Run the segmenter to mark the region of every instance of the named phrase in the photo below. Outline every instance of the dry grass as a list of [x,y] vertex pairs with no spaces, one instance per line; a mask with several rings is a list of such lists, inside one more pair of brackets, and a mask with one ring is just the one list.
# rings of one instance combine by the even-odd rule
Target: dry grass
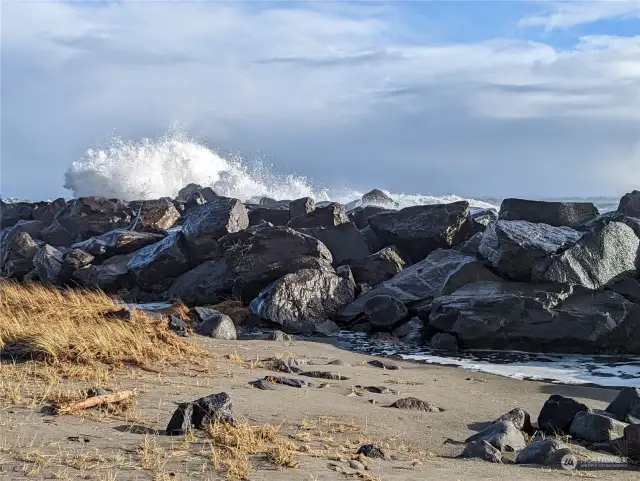
[[242,305],[241,300],[230,298],[216,304],[207,306],[212,309],[216,310],[230,317],[236,326],[245,324],[249,313],[249,308]]
[[92,365],[101,363],[111,366],[133,365],[144,368],[156,367],[160,364],[175,362],[187,356],[203,354],[201,348],[187,342],[172,333],[166,323],[152,320],[142,312],[136,310],[132,320],[115,319],[106,314],[121,309],[103,292],[76,290],[60,290],[35,284],[25,285],[0,280],[0,349],[3,355],[22,360],[36,360],[56,364]]

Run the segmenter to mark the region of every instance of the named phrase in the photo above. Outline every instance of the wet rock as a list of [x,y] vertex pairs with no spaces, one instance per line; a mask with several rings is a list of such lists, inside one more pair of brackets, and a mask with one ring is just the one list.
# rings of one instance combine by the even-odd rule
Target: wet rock
[[480,255],[499,273],[513,280],[529,281],[534,267],[536,263],[568,248],[575,244],[583,234],[568,227],[554,227],[544,224],[536,224],[525,221],[514,221],[500,220],[489,225],[483,235],[479,248]]
[[525,439],[522,432],[510,421],[500,421],[492,424],[478,433],[466,439],[465,442],[468,443],[479,441],[485,441],[487,442],[502,452],[506,451],[511,452],[515,452],[520,451],[526,447]]
[[81,197],[73,201],[56,214],[56,219],[60,225],[68,231],[75,243],[94,236],[98,236],[115,229],[128,227],[131,222],[131,210],[127,203],[120,200],[113,200],[97,197]]
[[291,335],[278,330],[277,330],[270,332],[267,337],[268,340],[277,341],[291,341],[295,339],[295,337]]
[[488,269],[483,261],[469,258],[462,261],[447,274],[440,290],[436,293],[436,297],[450,294],[462,287],[466,285],[481,281],[493,281],[502,282],[503,280]]
[[374,330],[385,330],[389,331],[406,317],[408,313],[407,309],[403,303],[393,297],[385,295],[381,295],[370,298],[366,303],[364,309],[364,313]]
[[42,283],[49,284],[56,284],[58,283],[64,260],[63,254],[57,249],[47,244],[40,248],[33,258],[33,264],[39,279]]
[[293,201],[289,204],[289,209],[290,219],[300,216],[302,216],[314,211],[316,206],[314,199],[308,197],[304,197]]
[[486,209],[470,208],[470,216],[473,233],[482,233],[491,222],[498,220],[498,216],[496,212],[492,209]]
[[62,226],[59,222],[54,220],[52,223],[41,232],[41,238],[48,244],[58,247],[66,247],[70,246],[74,243],[74,239],[69,231]]
[[314,334],[323,336],[330,337],[338,335],[341,331],[340,327],[334,322],[330,320],[325,320],[324,322],[316,323],[314,325]]
[[636,218],[640,218],[640,191],[636,190],[626,194],[621,198],[617,211],[618,212],[627,216]]
[[227,235],[244,230],[249,226],[249,220],[246,208],[240,200],[221,196],[213,199],[202,206],[188,213],[182,224],[182,230],[189,253],[190,258],[194,261],[208,260],[217,253],[217,240]]
[[476,458],[495,463],[501,463],[501,452],[486,441],[482,440],[480,441],[476,441],[469,443],[461,454],[459,458]]
[[591,442],[598,442],[611,441],[622,437],[627,424],[616,420],[610,417],[599,414],[581,411],[575,414],[573,421],[570,427],[570,433],[573,438],[580,439]]
[[456,248],[461,252],[467,255],[472,256],[480,256],[479,252],[479,248],[482,240],[484,230],[483,232],[478,232],[474,234],[468,239],[462,243]]
[[365,283],[374,288],[381,283],[390,279],[403,270],[407,265],[396,246],[390,246],[366,257],[359,259],[350,260],[349,262],[356,284]]
[[260,380],[250,381],[249,384],[254,387],[261,390],[275,390],[275,389],[272,384],[268,382],[263,379],[258,379]]
[[92,255],[80,249],[72,249],[67,252],[64,255],[62,266],[60,273],[60,279],[65,280],[70,279],[74,271],[75,271],[91,264],[95,257]]
[[640,245],[640,240],[629,226],[619,222],[611,222],[584,235],[575,246],[571,247],[559,254],[538,262],[533,271],[534,280],[541,282],[552,282],[583,286],[592,289],[598,289],[611,282],[623,276],[633,276],[637,273],[636,266]]
[[285,385],[291,387],[300,388],[304,388],[311,387],[311,384],[304,380],[283,377],[281,376],[268,376],[263,379],[269,383]]
[[193,428],[192,421],[194,403],[190,402],[186,402],[184,403],[180,403],[169,422],[166,429],[166,434],[172,436],[185,434]]
[[382,191],[378,189],[374,189],[369,192],[363,195],[361,199],[363,205],[372,205],[370,204],[379,205],[388,205],[397,206],[397,204],[392,198]]
[[518,407],[511,410],[500,417],[494,422],[505,421],[509,421],[513,423],[517,428],[527,434],[532,435],[534,432],[531,422],[529,413],[523,409]]
[[409,322],[404,323],[393,329],[392,334],[399,339],[404,342],[408,342],[417,343],[421,342],[423,335],[423,331],[424,325],[422,319],[414,317],[408,321]]
[[182,319],[174,315],[169,315],[169,328],[178,335],[182,337],[189,337],[189,327],[187,323]]
[[458,350],[458,340],[454,335],[446,333],[437,333],[429,340],[429,346],[433,349],[452,351],[453,352]]
[[286,332],[296,332],[306,323],[316,324],[330,318],[343,306],[353,301],[355,288],[352,282],[331,272],[314,269],[303,269],[294,273],[286,275],[261,291],[258,297],[251,302],[250,306],[251,312],[260,318],[281,325]]
[[301,232],[317,239],[323,243],[330,250],[335,266],[352,259],[356,260],[363,259],[370,255],[369,247],[366,241],[354,224],[350,222],[346,222],[335,226],[327,227],[318,227],[297,229]]
[[574,399],[555,394],[550,396],[543,406],[538,418],[538,424],[541,430],[548,434],[555,434],[559,433],[568,434],[575,417],[578,412],[591,412],[590,408],[584,404],[576,401]]
[[177,277],[187,271],[189,266],[187,257],[182,247],[181,232],[174,232],[161,241],[143,248],[128,262],[127,267],[130,272],[135,276],[137,284],[144,289],[153,290],[154,286],[161,281]]
[[543,440],[535,442],[525,447],[518,455],[515,462],[518,464],[530,464],[546,466],[558,466],[561,456],[558,455],[567,449],[567,446],[559,440],[555,438],[548,438]]
[[179,190],[177,197],[178,199],[186,201],[191,195],[198,192],[202,189],[201,185],[194,183],[189,183],[184,187]]
[[605,411],[613,416],[616,420],[625,422],[629,413],[636,402],[640,402],[640,389],[636,388],[626,387],[621,390],[613,401],[608,406]]
[[388,459],[388,456],[384,450],[380,447],[374,444],[366,444],[362,446],[361,445],[356,454],[360,455],[361,454],[367,457],[371,458],[384,459]]
[[96,237],[71,245],[71,249],[80,249],[94,256],[106,257],[129,254],[149,245],[154,244],[162,240],[165,236],[158,234],[152,233],[131,231],[123,229],[117,229]]
[[397,400],[388,407],[392,408],[416,411],[421,411],[435,413],[443,411],[444,410],[432,404],[414,397],[408,397]]
[[559,227],[565,226],[575,228],[596,217],[599,213],[594,204],[586,202],[556,202],[540,201],[509,198],[502,201],[499,216],[500,219],[517,221],[519,220]]
[[162,198],[155,200],[149,200],[142,202],[138,205],[133,202],[130,204],[136,214],[134,223],[136,231],[149,232],[153,232],[161,230],[166,230],[172,228],[181,217],[180,213],[170,198]]
[[368,365],[386,370],[399,370],[400,366],[397,364],[389,361],[373,360],[367,363]]
[[309,371],[300,373],[300,375],[314,378],[340,381],[349,379],[349,377],[337,373],[325,371]]
[[305,214],[296,217],[292,217],[288,223],[288,227],[299,229],[302,228],[325,227],[331,227],[350,222],[346,214],[344,205],[337,203],[332,203],[324,207],[318,207],[314,210]]
[[38,251],[38,246],[28,233],[11,228],[0,231],[0,266],[2,274],[6,277],[19,279],[29,273],[33,268],[33,258]]
[[457,245],[464,241],[471,233],[468,201],[454,202],[456,203],[408,207],[395,213],[381,213],[370,217],[368,222],[384,245],[397,245],[414,263],[424,259],[433,251],[439,248],[449,248]]
[[380,213],[392,213],[398,211],[394,209],[390,209],[386,207],[382,207],[374,205],[367,205],[365,206],[360,206],[348,212],[348,217],[360,230],[365,229],[368,225],[368,219],[373,216]]

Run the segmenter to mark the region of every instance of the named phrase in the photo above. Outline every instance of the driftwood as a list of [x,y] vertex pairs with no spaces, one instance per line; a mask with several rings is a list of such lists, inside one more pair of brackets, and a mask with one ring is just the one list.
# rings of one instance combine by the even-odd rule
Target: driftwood
[[62,407],[57,411],[65,413],[76,411],[90,408],[107,404],[117,403],[135,396],[136,394],[135,390],[128,390],[102,395],[91,397],[85,400],[72,403]]

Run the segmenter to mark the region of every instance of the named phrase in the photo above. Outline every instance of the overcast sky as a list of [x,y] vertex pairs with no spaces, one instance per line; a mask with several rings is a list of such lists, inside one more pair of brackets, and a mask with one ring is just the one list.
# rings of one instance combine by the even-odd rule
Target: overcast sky
[[1,195],[40,199],[72,195],[62,187],[68,166],[113,131],[127,139],[160,135],[177,122],[216,149],[261,153],[282,172],[295,171],[327,185],[348,184],[361,190],[377,187],[397,192],[478,196],[535,196],[618,195],[640,186],[640,1],[384,2],[271,1],[243,2],[114,1],[64,2],[51,0],[38,2],[2,1],[1,104]]

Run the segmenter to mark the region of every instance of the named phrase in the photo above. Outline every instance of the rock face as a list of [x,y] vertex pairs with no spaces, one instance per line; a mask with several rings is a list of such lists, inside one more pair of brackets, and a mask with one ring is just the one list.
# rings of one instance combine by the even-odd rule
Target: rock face
[[632,411],[635,405],[640,409],[640,389],[636,388],[624,387],[616,397],[609,405],[606,409],[606,412],[611,414],[616,419],[619,421],[628,422],[628,416]]
[[580,412],[592,412],[589,407],[570,398],[555,394],[550,396],[543,406],[538,418],[538,424],[541,430],[549,434],[563,433],[568,434],[575,417]]
[[635,275],[640,257],[640,240],[630,227],[620,222],[611,222],[596,229],[584,235],[577,244],[563,252],[539,263],[533,270],[533,276],[536,281],[543,282],[552,282],[583,286],[592,289],[597,289],[621,277]]
[[74,243],[74,239],[69,231],[62,226],[59,222],[54,220],[51,224],[41,232],[42,239],[49,244],[58,247],[66,247],[70,246]]
[[369,245],[353,223],[348,222],[330,227],[320,227],[299,229],[300,232],[315,238],[322,242],[330,251],[335,265],[339,265],[352,259],[357,260],[363,259],[370,255]]
[[512,280],[529,281],[533,269],[537,262],[570,247],[576,243],[582,234],[568,227],[554,227],[544,224],[534,224],[527,221],[513,221],[499,220],[489,225],[485,231],[479,246],[479,253],[499,273]]
[[510,198],[502,201],[499,216],[500,219],[518,221],[518,220],[527,221],[533,223],[540,223],[558,227],[566,226],[576,228],[598,216],[599,213],[594,204],[586,202],[553,202],[529,200]]
[[21,202],[6,204],[3,202],[0,206],[0,229],[4,229],[12,226],[21,220],[29,220],[33,219],[34,205],[29,203]]
[[408,207],[394,213],[380,213],[369,218],[369,223],[384,245],[396,245],[411,258],[412,262],[417,262],[425,258],[431,252],[439,248],[450,248],[464,241],[471,233],[471,229],[468,202],[462,201],[449,204],[444,204]]
[[249,220],[246,208],[240,200],[224,197],[217,197],[189,213],[183,221],[182,230],[190,258],[195,261],[209,260],[217,254],[217,240],[226,235],[244,230],[249,226]]
[[625,194],[621,199],[618,207],[617,211],[627,216],[636,218],[640,218],[640,191],[635,190],[630,193]]
[[359,284],[365,283],[374,288],[381,283],[390,279],[403,270],[407,265],[405,261],[401,256],[397,248],[391,246],[381,250],[364,258],[355,260],[349,261],[349,265],[353,274],[355,282]]
[[368,226],[368,219],[373,216],[380,213],[388,213],[397,212],[397,210],[393,209],[386,208],[374,205],[369,205],[365,206],[360,206],[348,212],[348,217],[359,229],[363,229]]
[[55,248],[47,244],[41,247],[33,259],[33,263],[37,274],[40,281],[46,284],[55,284],[58,282],[64,261],[63,254]]
[[172,284],[166,293],[169,300],[178,299],[189,305],[206,304],[212,304],[220,301],[229,294],[232,288],[233,280],[229,278],[230,274],[230,270],[228,266],[224,261],[218,260],[214,260],[204,262],[195,268],[179,276]]
[[631,334],[638,324],[638,308],[619,295],[608,291],[591,292],[578,288],[573,289],[560,285],[532,285],[521,283],[483,281],[467,285],[447,296],[443,296],[434,300],[429,318],[429,327],[444,332],[455,334],[465,348],[517,349],[552,352],[640,352]]
[[127,267],[130,272],[134,275],[139,286],[146,290],[153,290],[154,286],[165,280],[177,277],[187,271],[189,265],[187,257],[182,247],[182,237],[180,232],[174,232],[159,242],[148,246],[142,249],[128,262]]
[[437,333],[433,335],[429,342],[429,346],[433,349],[441,350],[454,351],[458,351],[458,341],[456,337],[451,334],[445,333]]
[[292,217],[286,226],[293,228],[297,228],[330,227],[349,222],[349,220],[346,214],[344,205],[336,203],[332,203],[324,207],[319,207],[305,214],[296,217]]
[[96,197],[84,197],[77,199],[56,214],[56,219],[60,225],[68,231],[75,242],[79,242],[93,236],[98,236],[113,230],[129,226],[131,222],[131,210],[125,202],[118,200],[112,200]]
[[387,295],[381,295],[370,298],[366,303],[364,307],[364,312],[366,317],[374,330],[381,331],[391,331],[393,327],[406,318],[408,311],[405,305],[397,299]]
[[132,231],[120,229],[115,230],[96,237],[71,245],[71,249],[80,249],[94,256],[98,256],[106,258],[116,255],[123,255],[131,253],[149,245],[153,244],[162,240],[164,236],[159,234]]
[[249,225],[252,226],[258,225],[262,223],[267,222],[275,226],[285,226],[290,220],[289,208],[276,208],[258,207],[250,210],[248,214],[249,218]]
[[15,278],[21,278],[30,272],[33,267],[33,258],[36,254],[38,250],[37,244],[28,233],[12,228],[8,228],[0,232],[0,266],[2,275],[6,277]]
[[305,215],[315,210],[316,206],[314,199],[308,197],[304,197],[293,201],[290,203],[289,208],[290,219],[300,216]]
[[169,229],[174,226],[181,216],[181,215],[170,198],[163,198],[161,199],[144,201],[137,205],[131,202],[131,206],[136,214],[136,218],[134,222],[136,231],[151,232]]
[[131,282],[131,276],[126,263],[103,265],[89,265],[75,270],[71,276],[71,279],[82,286],[90,288],[98,288],[107,292],[114,292],[124,287],[128,287]]
[[312,324],[318,323],[330,318],[343,306],[353,301],[355,287],[351,281],[338,276],[334,273],[315,269],[303,269],[291,274],[286,275],[263,290],[257,298],[252,301],[250,306],[252,313],[265,320],[281,325],[284,331],[295,333],[307,323]]
[[625,428],[627,424],[603,415],[584,411],[581,411],[576,414],[570,427],[570,433],[573,438],[580,439],[591,442],[600,442],[611,441],[623,437]]
[[502,452],[506,451],[513,452],[521,451],[527,446],[522,432],[510,421],[500,421],[492,424],[478,433],[468,438],[465,442],[470,443],[480,441],[485,441],[493,446],[497,449]]

